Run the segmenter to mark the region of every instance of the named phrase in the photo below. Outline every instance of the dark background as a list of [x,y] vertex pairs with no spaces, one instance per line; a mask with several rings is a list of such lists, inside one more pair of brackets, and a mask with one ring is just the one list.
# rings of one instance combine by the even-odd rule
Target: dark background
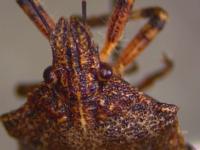
[[[165,52],[172,58],[175,63],[175,67],[172,73],[162,80],[158,82],[150,89],[145,92],[147,93],[163,102],[172,103],[177,105],[180,107],[179,116],[181,128],[182,131],[187,140],[196,145],[200,144],[199,140],[200,136],[199,128],[200,124],[200,109],[199,111],[200,103],[199,97],[200,95],[200,40],[200,10],[200,0],[136,0],[135,8],[141,8],[145,6],[160,6],[166,9],[169,13],[170,19],[165,29],[147,49],[139,56],[137,60],[140,66],[140,72],[125,78],[132,83],[135,83],[146,75],[161,67],[162,67],[162,53]],[[4,113],[17,108],[25,102],[14,94],[14,88],[19,82],[24,81],[28,82],[33,81],[42,80],[42,75],[43,71],[51,62],[51,50],[48,42],[38,31],[20,9],[17,5],[14,0],[1,0],[0,3],[0,98],[0,114]],[[81,0],[43,0],[42,3],[52,17],[56,20],[61,16],[68,17],[73,14],[80,14],[81,11],[80,6]],[[88,15],[96,15],[111,11],[110,6],[111,0],[88,0]],[[9,137],[1,125],[0,126],[0,149],[5,150],[16,150],[17,148],[15,141]],[[126,29],[123,40],[125,44],[136,32],[145,21],[140,21],[138,22],[130,22]],[[98,46],[102,47],[104,40],[106,28],[92,29],[95,40],[100,45]]]

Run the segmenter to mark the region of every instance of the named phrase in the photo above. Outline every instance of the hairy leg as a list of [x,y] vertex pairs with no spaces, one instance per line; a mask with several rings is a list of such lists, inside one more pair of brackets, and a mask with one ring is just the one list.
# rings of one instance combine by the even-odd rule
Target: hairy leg
[[[148,45],[154,38],[163,28],[168,18],[167,14],[162,8],[156,7],[147,8],[130,12],[129,12],[134,2],[133,0],[128,1],[122,0],[118,0],[115,7],[111,17],[110,17],[106,39],[106,41],[102,50],[100,54],[102,62],[103,61],[107,61],[107,60],[115,47],[116,49],[116,47],[118,43],[119,42],[128,19],[130,20],[128,21],[144,18],[148,18],[149,20],[142,28],[139,32],[131,41],[126,48],[122,50],[122,53],[117,60],[114,65],[114,67],[115,71],[121,74],[125,73],[125,67],[132,63],[135,59]],[[108,15],[103,15],[99,17],[92,17],[87,20],[87,23],[91,26],[100,26],[105,25],[105,24],[104,20],[108,20]],[[122,17],[119,16],[121,15]]]
[[41,32],[49,39],[50,34],[53,29],[54,29],[55,25],[54,21],[53,20],[46,12],[41,5],[40,6],[39,0],[17,0],[17,2],[19,5],[24,11],[28,16],[34,23]]
[[126,24],[128,20],[129,16],[131,12],[134,1],[135,0],[117,0],[112,14],[109,20],[108,28],[106,38],[105,43],[102,50],[101,49],[100,56],[101,60],[105,62],[107,61],[112,51],[117,45],[122,35]]
[[149,44],[163,28],[167,20],[168,16],[166,12],[162,9],[157,7],[151,7],[153,8],[140,9],[142,10],[135,11],[131,13],[129,21],[130,20],[142,18],[149,18],[149,20],[142,28],[139,32],[129,43],[122,51],[121,54],[117,60],[114,65],[114,69],[117,73],[122,74],[124,73],[125,67],[132,63],[135,59]]
[[163,61],[164,65],[163,68],[160,69],[148,75],[139,83],[134,86],[136,87],[140,90],[144,90],[150,87],[158,80],[162,78],[168,74],[173,68],[174,65],[171,59],[169,59],[167,55],[164,54],[163,57]]
[[[55,24],[53,20],[46,12],[41,5],[40,6],[39,0],[17,0],[17,2],[19,5],[27,15],[33,22],[42,33],[49,39],[51,31],[55,28]],[[36,87],[40,84],[38,83],[29,83],[31,84],[26,83],[24,84],[20,84],[16,87],[16,91],[19,96],[28,96],[26,95]]]

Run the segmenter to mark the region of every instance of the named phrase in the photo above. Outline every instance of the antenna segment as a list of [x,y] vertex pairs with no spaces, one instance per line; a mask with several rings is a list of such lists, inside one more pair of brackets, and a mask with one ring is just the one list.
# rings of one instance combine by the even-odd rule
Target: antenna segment
[[87,4],[86,0],[82,0],[82,18],[84,23],[86,23],[87,15]]

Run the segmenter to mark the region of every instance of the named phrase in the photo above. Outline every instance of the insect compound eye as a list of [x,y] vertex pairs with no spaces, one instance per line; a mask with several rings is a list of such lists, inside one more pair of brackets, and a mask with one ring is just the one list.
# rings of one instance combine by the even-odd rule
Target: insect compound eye
[[45,81],[45,82],[50,83],[55,82],[57,78],[56,77],[55,73],[53,71],[52,66],[47,67],[44,71],[43,76],[43,77]]
[[113,74],[113,72],[111,66],[109,66],[109,65],[105,63],[101,63],[100,65],[99,76],[100,80],[106,80],[111,78]]

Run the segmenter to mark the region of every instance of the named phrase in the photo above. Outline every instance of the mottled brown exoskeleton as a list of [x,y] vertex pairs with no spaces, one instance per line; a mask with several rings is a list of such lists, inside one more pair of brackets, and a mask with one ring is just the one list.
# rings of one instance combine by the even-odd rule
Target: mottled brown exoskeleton
[[[142,50],[147,46],[163,27],[166,22],[168,17],[166,12],[162,9],[157,7],[148,8],[136,11],[131,11],[135,0],[117,0],[112,14],[109,20],[107,35],[103,48],[99,53],[97,45],[93,41],[89,30],[89,26],[94,26],[103,25],[101,19],[108,19],[108,15],[104,15],[97,17],[86,18],[86,2],[82,1],[83,11],[83,17],[71,17],[70,19],[60,18],[56,24],[48,15],[37,0],[17,0],[18,3],[25,12],[48,39],[52,48],[53,58],[52,65],[45,70],[43,75],[44,81],[36,85],[26,85],[25,92],[28,92],[28,100],[21,108],[4,115],[0,118],[10,135],[18,139],[22,149],[37,150],[126,150],[183,150],[187,149],[179,128],[177,117],[178,106],[164,103],[161,103],[140,91],[122,79],[123,74],[127,65],[131,64]],[[148,22],[121,52],[121,54],[113,64],[108,64],[108,59],[114,49],[119,41],[126,24],[130,20],[138,19],[141,18],[149,18]],[[166,67],[161,71],[146,80],[140,88],[154,81],[154,78],[166,74],[173,65],[166,57]]]

